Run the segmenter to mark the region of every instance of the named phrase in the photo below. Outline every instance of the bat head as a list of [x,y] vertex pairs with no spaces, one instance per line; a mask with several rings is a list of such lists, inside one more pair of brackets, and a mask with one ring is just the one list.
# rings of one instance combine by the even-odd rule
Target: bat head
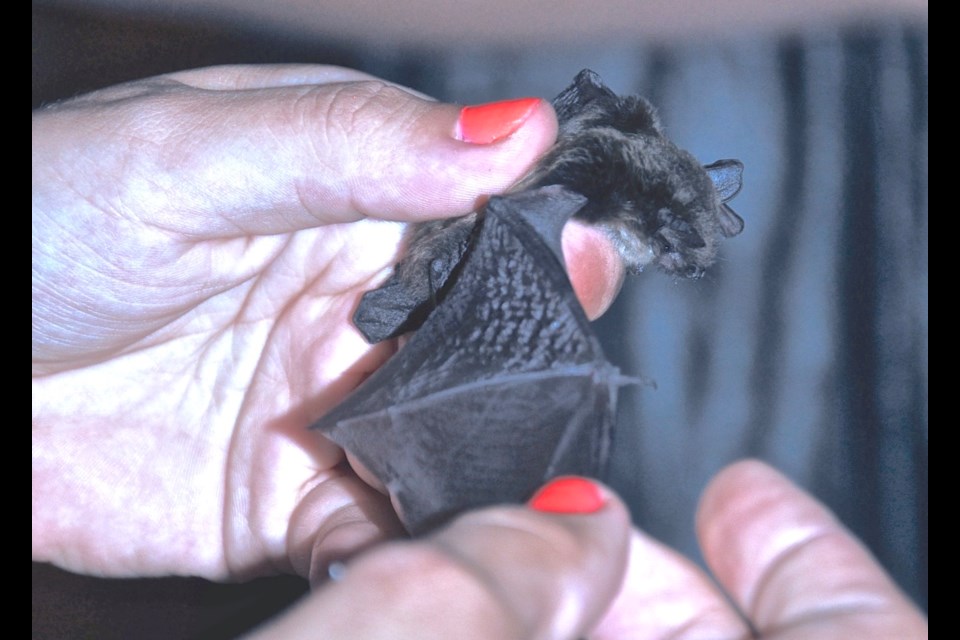
[[743,229],[743,220],[725,204],[739,189],[743,165],[735,160],[724,160],[704,167],[689,153],[679,148],[664,136],[655,110],[646,99],[636,96],[619,96],[604,85],[598,75],[586,69],[553,102],[560,126],[557,143],[523,182],[521,188],[559,184],[587,197],[588,201],[575,217],[604,228],[615,244],[629,271],[636,273],[652,263],[670,274],[698,278],[715,259],[721,238],[736,235]]

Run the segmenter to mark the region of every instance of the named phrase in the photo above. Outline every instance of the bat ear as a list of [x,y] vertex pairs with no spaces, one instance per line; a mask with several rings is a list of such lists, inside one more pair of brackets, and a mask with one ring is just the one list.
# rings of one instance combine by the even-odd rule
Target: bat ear
[[719,220],[721,231],[725,237],[732,237],[737,235],[742,232],[745,225],[743,219],[726,204],[721,204],[719,208]]
[[738,194],[742,186],[743,163],[734,159],[724,159],[703,167],[713,183],[721,201],[718,218],[721,230],[725,237],[732,237],[741,233],[744,227],[744,220],[730,208],[726,203]]
[[615,101],[617,97],[614,92],[605,86],[599,75],[588,69],[583,69],[575,78],[572,84],[561,92],[553,101],[553,105],[557,114],[559,122],[562,124],[568,120],[574,115],[583,111],[585,105],[596,100],[606,99]]
[[724,159],[705,166],[704,168],[714,184],[721,201],[724,203],[732,199],[740,190],[742,186],[743,163],[738,160],[732,159]]

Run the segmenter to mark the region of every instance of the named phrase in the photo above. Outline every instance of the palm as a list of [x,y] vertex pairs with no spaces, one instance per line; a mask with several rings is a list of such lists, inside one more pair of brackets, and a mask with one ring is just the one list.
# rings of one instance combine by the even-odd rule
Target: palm
[[[58,393],[55,407],[35,406],[35,416],[51,427],[35,429],[35,450],[45,450],[43,438],[54,440],[59,464],[71,466],[72,473],[35,473],[35,482],[58,482],[42,494],[64,497],[101,529],[84,526],[91,557],[72,559],[78,569],[110,572],[188,572],[214,576],[249,571],[256,562],[282,563],[287,556],[287,526],[298,503],[314,487],[339,480],[340,451],[303,427],[334,403],[389,354],[386,347],[370,348],[351,330],[348,317],[358,295],[387,264],[400,233],[396,225],[365,223],[312,229],[281,236],[216,241],[191,245],[188,251],[156,251],[158,255],[177,255],[176,260],[142,264],[136,281],[101,304],[112,306],[111,316],[128,319],[114,345],[101,340],[102,353],[123,352],[121,357],[89,356],[81,369],[34,378],[35,397],[45,397],[44,386],[70,384],[69,402]],[[148,314],[126,301],[139,299],[140,288],[174,292],[168,299],[153,299]],[[182,239],[163,240],[144,225],[138,237],[141,246],[187,246]],[[137,541],[127,556],[102,567],[100,551]],[[218,283],[215,289],[183,295],[174,282]],[[113,511],[118,500],[124,505],[124,522],[96,511]],[[336,509],[350,500],[338,494]],[[97,282],[88,282],[92,291],[104,290]]]

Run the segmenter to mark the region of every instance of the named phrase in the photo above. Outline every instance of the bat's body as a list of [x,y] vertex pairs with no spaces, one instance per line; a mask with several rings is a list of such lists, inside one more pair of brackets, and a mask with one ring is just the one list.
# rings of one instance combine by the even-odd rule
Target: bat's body
[[652,262],[671,274],[697,278],[714,259],[720,237],[739,234],[744,222],[724,203],[739,190],[741,164],[727,160],[705,167],[663,137],[651,106],[641,98],[617,96],[586,70],[554,102],[560,123],[558,143],[508,195],[491,198],[483,215],[424,225],[415,231],[408,253],[386,285],[364,295],[354,321],[371,342],[419,328],[408,344],[343,403],[313,426],[358,457],[385,484],[398,503],[403,521],[412,533],[423,532],[461,511],[485,504],[522,501],[548,479],[561,474],[602,475],[609,452],[617,389],[624,380],[604,356],[567,279],[560,244],[561,228],[572,215],[603,227],[614,241],[629,270],[638,271]]
[[[725,203],[740,189],[742,164],[735,160],[723,160],[704,167],[689,153],[679,148],[664,136],[652,105],[643,98],[632,96],[619,97],[604,85],[595,73],[585,70],[553,102],[559,121],[558,142],[513,189],[514,193],[549,185],[560,185],[587,198],[586,204],[573,216],[604,229],[613,240],[627,269],[636,274],[651,262],[672,275],[698,278],[715,259],[721,237],[737,235],[744,223]],[[364,295],[354,318],[355,324],[371,343],[415,330],[444,294],[444,286],[470,244],[479,215],[475,213],[462,218],[423,223],[413,229],[406,254],[390,279],[381,287]]]

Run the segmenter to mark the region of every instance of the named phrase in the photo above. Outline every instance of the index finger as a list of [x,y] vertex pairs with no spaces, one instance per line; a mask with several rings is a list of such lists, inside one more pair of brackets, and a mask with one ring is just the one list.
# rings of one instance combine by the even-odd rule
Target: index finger
[[623,284],[626,270],[624,263],[609,237],[601,229],[571,219],[563,229],[562,242],[568,277],[580,303],[589,318],[593,320],[604,314],[616,298]]

